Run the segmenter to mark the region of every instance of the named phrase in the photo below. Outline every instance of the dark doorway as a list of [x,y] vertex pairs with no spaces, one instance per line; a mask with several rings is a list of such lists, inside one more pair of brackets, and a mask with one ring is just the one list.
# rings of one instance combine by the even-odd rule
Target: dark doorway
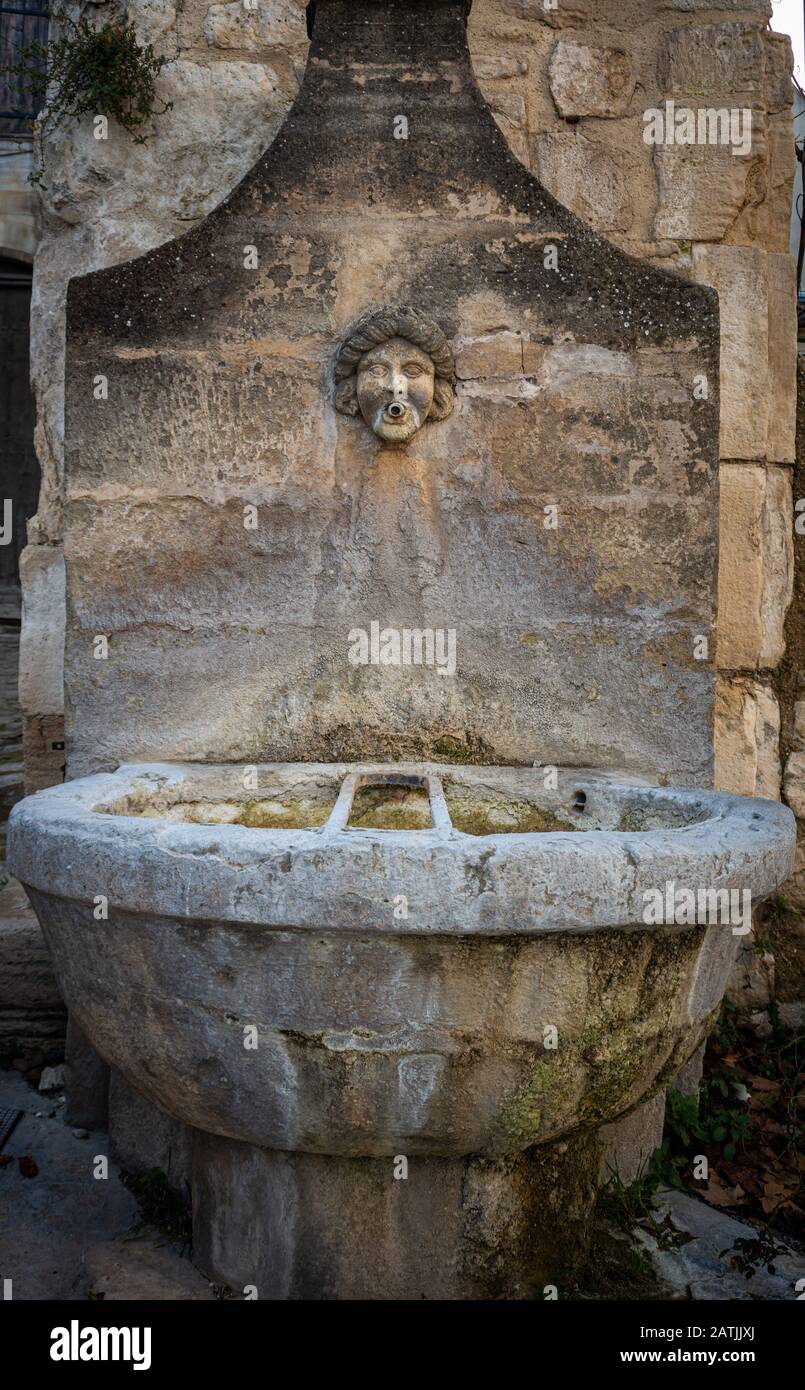
[[12,535],[9,543],[6,535],[0,549],[0,617],[19,617],[19,555],[26,542],[26,522],[36,511],[39,488],[39,468],[33,443],[35,412],[29,377],[30,336],[31,266],[6,257],[0,257],[0,441],[0,498],[11,503]]
[[9,808],[22,794],[22,717],[17,695],[17,685],[20,614],[19,555],[26,542],[26,524],[37,508],[40,474],[33,441],[35,413],[29,378],[31,266],[7,257],[0,257],[0,528],[0,666],[0,861],[2,857],[2,833]]

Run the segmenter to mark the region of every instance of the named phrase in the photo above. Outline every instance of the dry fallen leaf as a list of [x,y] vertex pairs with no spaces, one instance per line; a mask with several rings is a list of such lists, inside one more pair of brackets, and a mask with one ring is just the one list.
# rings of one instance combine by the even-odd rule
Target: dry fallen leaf
[[733,1207],[739,1204],[742,1198],[746,1195],[744,1190],[739,1183],[731,1188],[726,1187],[721,1181],[717,1173],[711,1172],[707,1186],[702,1191],[707,1201],[718,1207]]
[[779,1091],[781,1082],[760,1076],[752,1075],[747,1077],[747,1084],[751,1092],[775,1092]]
[[789,1200],[799,1188],[799,1184],[796,1178],[785,1180],[769,1175],[764,1182],[763,1195],[760,1200],[764,1213],[768,1215],[775,1211],[784,1202]]

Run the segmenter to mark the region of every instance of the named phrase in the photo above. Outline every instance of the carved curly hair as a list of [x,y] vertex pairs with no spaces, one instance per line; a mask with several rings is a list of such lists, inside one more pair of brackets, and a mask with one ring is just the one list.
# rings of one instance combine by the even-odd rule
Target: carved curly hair
[[435,322],[417,310],[406,306],[387,306],[360,319],[340,347],[335,364],[335,406],[341,413],[353,416],[358,414],[356,375],[358,366],[364,354],[396,337],[405,338],[431,357],[435,371],[434,398],[427,420],[443,420],[451,414],[454,404],[453,385],[455,378],[454,358],[445,334]]

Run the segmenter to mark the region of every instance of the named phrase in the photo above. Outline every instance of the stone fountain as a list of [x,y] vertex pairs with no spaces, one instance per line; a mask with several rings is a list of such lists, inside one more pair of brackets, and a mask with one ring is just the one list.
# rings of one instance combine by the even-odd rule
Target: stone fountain
[[305,84],[278,138],[230,197],[190,234],[134,261],[71,282],[68,313],[67,492],[69,783],[26,799],[12,814],[10,861],[37,909],[71,1013],[105,1060],[192,1133],[195,1259],[210,1277],[264,1297],[531,1297],[571,1279],[600,1179],[599,1130],[658,1092],[697,1048],[717,1009],[748,913],[730,910],[771,893],[791,873],[795,822],[782,805],[712,793],[713,628],[718,498],[718,315],[716,294],[627,257],[564,210],[511,155],[472,77],[461,0],[319,0]]

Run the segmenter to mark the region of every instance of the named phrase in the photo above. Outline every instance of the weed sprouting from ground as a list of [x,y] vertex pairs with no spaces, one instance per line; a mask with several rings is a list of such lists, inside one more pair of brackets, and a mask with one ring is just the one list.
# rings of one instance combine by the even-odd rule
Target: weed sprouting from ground
[[134,1196],[139,1204],[142,1222],[129,1233],[133,1237],[143,1234],[147,1227],[154,1227],[169,1240],[181,1246],[183,1250],[189,1249],[192,1242],[192,1219],[189,1203],[170,1186],[166,1175],[162,1170],[155,1168],[136,1174],[121,1171],[121,1179]]

